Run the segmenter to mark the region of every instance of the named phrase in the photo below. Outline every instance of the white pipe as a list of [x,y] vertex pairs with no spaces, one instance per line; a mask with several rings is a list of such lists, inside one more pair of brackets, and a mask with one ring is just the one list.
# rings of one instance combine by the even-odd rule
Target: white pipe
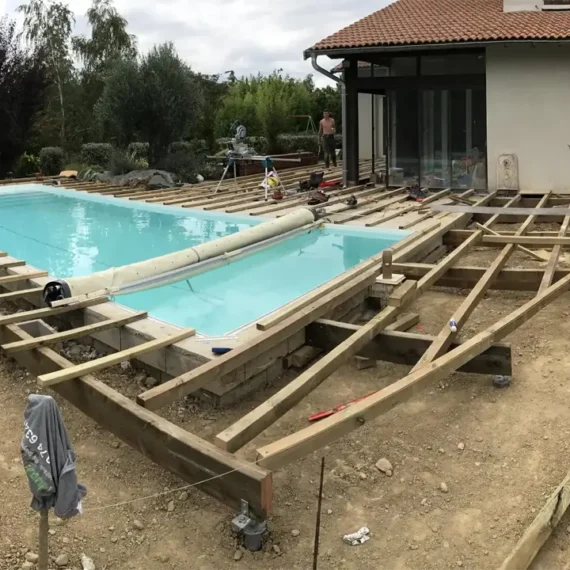
[[202,261],[230,253],[312,223],[318,219],[317,211],[307,208],[300,208],[294,212],[236,233],[183,250],[124,266],[110,268],[87,276],[51,281],[44,287],[44,301],[54,306],[68,303],[71,297],[86,296],[112,294],[123,287],[152,277],[197,264]]

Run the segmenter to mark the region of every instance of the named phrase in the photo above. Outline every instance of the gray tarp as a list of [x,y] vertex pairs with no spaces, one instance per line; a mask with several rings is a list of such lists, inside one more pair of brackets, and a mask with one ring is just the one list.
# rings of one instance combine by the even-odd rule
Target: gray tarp
[[47,510],[53,507],[56,515],[61,518],[69,518],[81,512],[81,501],[87,492],[85,487],[77,483],[75,468],[75,455],[57,404],[52,397],[32,394],[28,398],[28,405],[24,413],[24,434],[21,444],[21,450],[24,466],[33,496],[31,507],[36,511]]

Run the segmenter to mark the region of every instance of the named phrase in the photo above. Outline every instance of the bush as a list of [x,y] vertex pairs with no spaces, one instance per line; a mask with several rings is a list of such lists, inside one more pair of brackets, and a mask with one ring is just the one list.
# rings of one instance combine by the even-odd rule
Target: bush
[[132,157],[136,159],[143,159],[148,161],[149,147],[149,142],[133,142],[128,145],[127,149],[127,153]]
[[205,140],[201,139],[194,139],[190,141],[176,141],[170,144],[168,150],[169,153],[173,153],[184,152],[198,155],[203,154],[207,154],[208,150],[207,144]]
[[198,158],[197,155],[192,152],[179,150],[175,152],[169,152],[167,156],[161,163],[160,168],[175,174],[180,181],[189,183],[193,183],[197,181],[196,175],[204,168],[204,162],[203,158]]
[[108,168],[110,164],[114,151],[114,149],[112,145],[108,143],[88,143],[81,146],[81,155],[82,161],[86,164],[93,164],[98,165],[104,168]]
[[149,167],[147,162],[145,167],[142,163],[142,159],[138,160],[128,153],[121,150],[115,150],[112,154],[110,160],[109,169],[113,175],[121,175],[136,170],[137,170]]
[[15,177],[29,177],[40,171],[40,162],[38,157],[32,154],[24,152],[18,159],[16,163],[15,170]]
[[314,135],[291,135],[285,134],[277,136],[277,143],[281,153],[294,153],[298,151],[304,151],[318,153],[319,143],[318,137]]
[[39,160],[41,172],[45,175],[57,175],[62,171],[64,162],[64,151],[59,147],[45,147],[40,150]]

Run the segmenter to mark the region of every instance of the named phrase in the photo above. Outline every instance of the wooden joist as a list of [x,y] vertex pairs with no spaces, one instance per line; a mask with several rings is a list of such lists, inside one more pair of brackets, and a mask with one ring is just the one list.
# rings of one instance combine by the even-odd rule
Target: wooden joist
[[53,372],[47,374],[43,374],[38,377],[38,383],[43,387],[49,386],[70,380],[88,374],[101,370],[143,354],[177,343],[195,334],[195,329],[187,328],[167,336],[151,340],[130,348],[98,358],[94,360]]
[[[52,389],[93,420],[154,462],[175,474],[190,484],[200,483],[196,489],[214,497],[231,508],[239,511],[242,499],[247,501],[252,512],[263,520],[271,512],[272,492],[272,474],[253,464],[242,461],[198,437],[137,405],[131,400],[90,375],[84,375],[72,381],[54,385]],[[34,350],[14,353],[14,358],[35,375],[59,371],[74,366],[71,362],[47,347],[41,347]],[[34,338],[17,326],[9,326],[0,328],[0,337],[3,344],[27,340]]]
[[[4,326],[9,324],[13,324],[35,319],[41,319],[81,309],[108,302],[108,298],[104,297],[98,297],[100,298],[91,299],[68,305],[57,307],[48,307],[39,309],[35,309],[12,314],[0,316],[0,326]],[[17,292],[21,295],[22,291]]]
[[16,352],[22,350],[30,350],[42,346],[47,346],[74,339],[91,335],[95,333],[115,328],[122,327],[147,317],[147,312],[137,312],[124,317],[107,320],[79,327],[69,330],[63,332],[59,332],[3,345],[0,347],[7,353]]
[[432,363],[421,368],[400,380],[329,418],[325,418],[318,423],[263,447],[258,450],[258,462],[266,468],[274,470],[328,444],[406,400],[416,391],[425,386],[428,382],[438,380],[453,372],[518,328],[544,307],[570,289],[570,275],[568,275],[493,325],[442,356]]
[[570,237],[544,237],[499,235],[497,236],[483,236],[483,244],[510,244],[533,245],[538,246],[543,248],[550,247],[557,245],[566,246],[570,245]]
[[0,293],[0,300],[12,300],[24,297],[28,295],[40,295],[43,291],[43,287],[34,287],[36,288],[23,289],[14,291],[10,291],[5,293]]
[[15,283],[22,281],[44,277],[48,276],[48,271],[33,271],[28,273],[22,274],[18,274],[3,276],[0,277],[0,285]]
[[[551,285],[553,281],[554,275],[560,254],[562,250],[562,245],[555,245],[553,249],[547,265],[538,291],[539,293],[543,291]],[[564,217],[564,219],[559,232],[559,237],[563,237],[566,235],[570,222],[570,216]]]
[[[564,217],[570,214],[570,209],[566,208],[547,208],[540,206],[533,208],[515,208],[503,209],[503,207],[468,206],[434,205],[431,210],[442,212],[455,213],[482,214],[496,214],[502,216],[555,216]],[[549,196],[549,193],[544,194]]]

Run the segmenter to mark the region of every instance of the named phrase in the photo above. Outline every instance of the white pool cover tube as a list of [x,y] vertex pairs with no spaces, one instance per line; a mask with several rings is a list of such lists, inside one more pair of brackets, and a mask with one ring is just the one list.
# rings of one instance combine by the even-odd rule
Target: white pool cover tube
[[256,244],[313,223],[320,217],[317,211],[309,208],[301,208],[289,214],[224,237],[183,250],[124,266],[111,268],[86,276],[51,281],[45,286],[43,294],[46,304],[63,304],[63,300],[80,296],[88,297],[93,294],[102,295],[118,294],[122,288],[147,279],[154,282],[153,286],[163,285],[160,279],[150,279],[176,270],[189,267],[206,260],[222,256],[251,245]]

